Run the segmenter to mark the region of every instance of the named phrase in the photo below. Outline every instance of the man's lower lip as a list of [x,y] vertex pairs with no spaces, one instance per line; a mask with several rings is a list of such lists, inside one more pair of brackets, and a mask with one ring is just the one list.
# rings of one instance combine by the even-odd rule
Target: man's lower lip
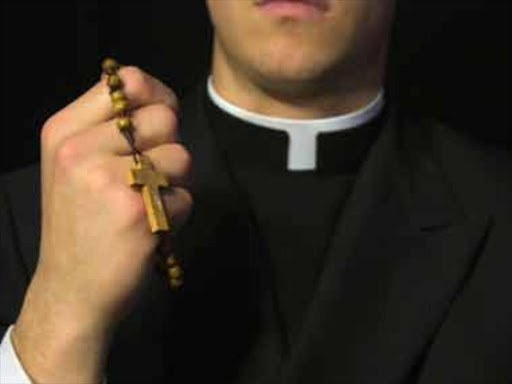
[[266,3],[259,5],[259,9],[263,12],[270,15],[281,16],[285,16],[294,18],[305,19],[315,19],[323,16],[325,12],[321,7],[306,3],[307,2],[295,2],[283,0],[284,1],[274,1]]

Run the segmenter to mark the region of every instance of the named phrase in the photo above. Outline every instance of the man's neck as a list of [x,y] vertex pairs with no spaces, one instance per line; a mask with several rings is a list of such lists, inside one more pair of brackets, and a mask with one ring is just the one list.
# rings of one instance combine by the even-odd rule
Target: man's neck
[[[248,111],[268,116],[292,119],[318,119],[351,113],[365,107],[377,98],[383,87],[382,65],[368,71],[364,69],[357,73],[346,74],[330,81],[328,86],[312,82],[299,89],[300,83],[295,92],[288,90],[282,93],[278,86],[272,89],[272,84],[245,74],[239,70],[235,71],[223,56],[219,54],[214,54],[211,76],[212,84],[219,95],[228,102]],[[344,77],[351,79],[344,81]]]

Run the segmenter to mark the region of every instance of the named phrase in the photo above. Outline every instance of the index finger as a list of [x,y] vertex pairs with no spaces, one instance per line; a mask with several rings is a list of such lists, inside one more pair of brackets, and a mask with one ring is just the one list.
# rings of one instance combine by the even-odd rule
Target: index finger
[[[173,91],[159,80],[136,67],[130,66],[121,67],[118,73],[123,83],[123,91],[127,97],[130,109],[136,109],[145,106],[155,104],[164,104],[168,106],[177,113],[179,107],[177,98]],[[115,117],[106,77],[104,75],[101,80],[84,94],[70,104],[59,113],[64,120],[72,119],[73,124],[68,125],[67,129],[73,129],[75,132],[88,127],[102,123]]]

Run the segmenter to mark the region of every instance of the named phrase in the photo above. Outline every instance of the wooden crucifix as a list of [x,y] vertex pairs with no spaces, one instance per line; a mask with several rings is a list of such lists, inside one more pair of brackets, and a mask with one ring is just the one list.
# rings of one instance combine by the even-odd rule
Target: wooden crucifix
[[129,173],[129,184],[133,187],[138,187],[141,191],[150,228],[153,233],[167,231],[171,228],[168,220],[160,191],[161,188],[169,187],[169,183],[164,174],[156,172],[151,162],[147,156],[138,156],[138,161],[135,166]]

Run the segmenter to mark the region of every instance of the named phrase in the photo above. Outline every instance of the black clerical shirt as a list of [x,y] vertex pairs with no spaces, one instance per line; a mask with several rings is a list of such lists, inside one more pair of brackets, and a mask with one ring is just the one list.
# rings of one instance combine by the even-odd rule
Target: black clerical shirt
[[216,139],[229,165],[232,177],[249,204],[258,229],[266,258],[272,272],[270,279],[274,286],[278,310],[288,343],[292,343],[300,328],[302,316],[315,290],[323,265],[324,258],[329,248],[335,222],[343,211],[343,206],[349,195],[359,169],[381,128],[384,112],[370,122],[351,129],[319,134],[317,141],[317,166],[315,170],[293,171],[287,169],[288,134],[282,132],[248,123],[227,113],[208,99],[207,104],[207,115]]

